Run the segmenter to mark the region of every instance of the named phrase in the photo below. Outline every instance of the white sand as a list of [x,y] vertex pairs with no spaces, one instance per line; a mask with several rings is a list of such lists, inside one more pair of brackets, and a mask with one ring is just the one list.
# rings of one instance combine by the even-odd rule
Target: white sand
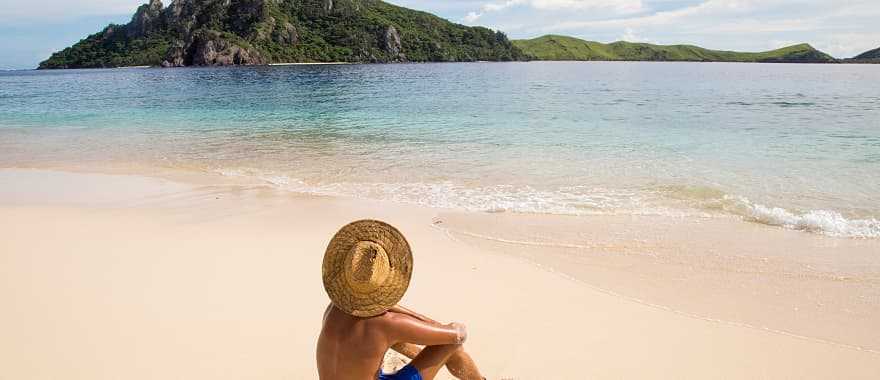
[[439,210],[357,200],[295,196],[260,188],[192,186],[152,178],[0,169],[0,358],[0,379],[307,379],[316,378],[314,346],[326,298],[320,282],[320,262],[326,243],[339,227],[357,218],[379,218],[398,226],[413,245],[416,260],[413,282],[403,304],[441,320],[467,322],[470,331],[469,350],[490,379],[680,378],[879,378],[880,353],[689,316],[615,296],[536,265],[519,255],[495,254],[453,237],[431,224]]

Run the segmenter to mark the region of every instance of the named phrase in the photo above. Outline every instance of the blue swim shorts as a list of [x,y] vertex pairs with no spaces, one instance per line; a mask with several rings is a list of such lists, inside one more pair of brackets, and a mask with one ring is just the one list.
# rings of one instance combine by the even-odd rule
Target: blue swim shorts
[[378,380],[422,380],[422,377],[417,368],[411,364],[409,364],[393,374],[384,374],[380,372],[377,377]]

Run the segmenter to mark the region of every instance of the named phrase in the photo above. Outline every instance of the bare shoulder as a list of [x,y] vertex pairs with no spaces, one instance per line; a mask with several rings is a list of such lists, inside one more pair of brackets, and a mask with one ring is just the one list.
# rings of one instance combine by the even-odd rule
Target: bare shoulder
[[382,332],[383,335],[390,337],[397,334],[400,330],[411,324],[416,320],[414,318],[405,314],[389,311],[377,316],[373,317],[368,320],[369,328],[374,331]]
[[332,303],[326,307],[324,313],[323,311],[323,315],[322,319],[326,324],[326,321],[331,312],[333,311],[334,307]]
[[406,316],[395,312],[389,311],[380,315],[370,318],[369,321],[371,327],[382,329],[393,329],[395,325],[398,325],[403,322]]
[[388,311],[381,315],[376,317],[375,318],[376,323],[386,327],[393,328],[408,325],[417,324],[429,326],[440,325],[439,323],[430,323],[419,319],[411,315],[404,313],[393,311]]

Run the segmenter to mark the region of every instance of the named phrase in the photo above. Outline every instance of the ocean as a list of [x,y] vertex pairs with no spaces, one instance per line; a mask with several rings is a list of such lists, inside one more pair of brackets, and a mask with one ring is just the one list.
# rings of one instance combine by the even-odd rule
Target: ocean
[[386,200],[457,210],[572,215],[666,215],[685,218],[726,217],[813,233],[852,238],[880,238],[880,65],[588,62],[535,62],[527,63],[469,63],[148,69],[121,69],[0,72],[0,167],[155,166],[248,180],[294,192]]

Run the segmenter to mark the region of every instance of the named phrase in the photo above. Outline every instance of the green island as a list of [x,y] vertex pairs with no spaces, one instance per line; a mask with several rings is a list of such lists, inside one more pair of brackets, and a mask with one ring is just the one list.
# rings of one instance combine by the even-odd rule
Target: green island
[[869,63],[880,64],[880,47],[863,53],[856,56],[850,59],[846,60],[847,62],[860,63]]
[[792,63],[834,63],[836,59],[814,48],[808,44],[799,44],[765,52],[754,53],[712,50],[690,45],[658,45],[620,41],[607,44],[559,35],[546,35],[538,38],[523,40],[516,40],[512,42],[531,58],[538,60],[599,61],[683,61],[706,62],[769,62]]
[[428,13],[397,6],[378,0],[173,0],[166,8],[160,0],[151,0],[139,7],[128,24],[118,25],[113,24],[67,48],[53,54],[39,65],[39,69],[98,68],[137,66],[158,66],[162,67],[344,62],[351,63],[437,62],[555,60],[578,61],[665,61],[806,63],[880,63],[880,48],[870,51],[853,58],[838,60],[805,43],[758,53],[711,50],[691,45],[660,45],[619,41],[608,44],[559,35],[547,35],[533,39],[509,40],[504,33],[486,28],[460,25]]
[[254,65],[295,62],[356,62],[497,61],[522,60],[527,57],[502,33],[485,28],[459,25],[428,13],[409,9],[376,0],[174,0],[165,8],[160,0],[151,0],[139,7],[130,22],[124,25],[109,25],[103,31],[89,36],[74,45],[56,53],[39,65],[40,69],[122,67],[127,66]]

